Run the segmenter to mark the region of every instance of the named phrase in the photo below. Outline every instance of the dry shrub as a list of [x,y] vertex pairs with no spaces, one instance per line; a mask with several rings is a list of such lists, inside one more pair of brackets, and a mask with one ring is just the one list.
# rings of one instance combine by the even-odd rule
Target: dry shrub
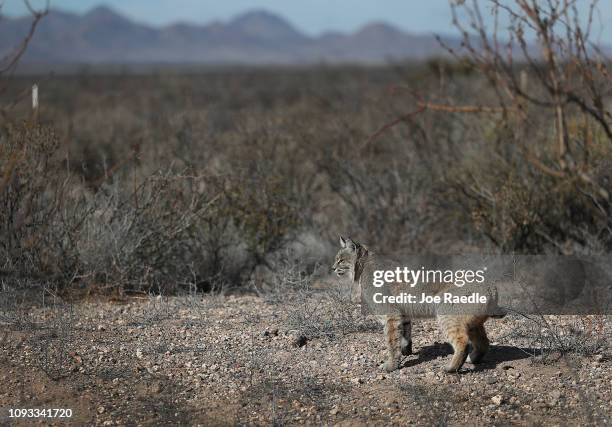
[[3,136],[4,142],[0,156],[2,219],[2,272],[10,278],[44,279],[57,285],[77,284],[134,291],[172,291],[184,286],[208,289],[225,286],[239,286],[247,282],[256,266],[267,263],[267,257],[287,243],[292,232],[299,224],[298,205],[284,181],[276,175],[261,173],[205,177],[170,170],[131,180],[124,173],[106,177],[95,192],[85,189],[75,191],[79,186],[66,170],[59,152],[58,139],[50,128],[29,124],[9,126]]
[[429,185],[425,176],[418,171],[414,171],[399,161],[390,162],[387,168],[380,170],[370,170],[361,162],[338,161],[327,170],[330,175],[329,182],[332,191],[342,201],[344,210],[345,232],[355,236],[385,251],[412,250],[426,246],[431,236],[430,226],[434,223],[437,216],[424,194]]
[[201,251],[206,255],[201,267],[204,271],[202,275],[210,286],[214,284],[229,287],[239,287],[248,282],[257,267],[263,265],[269,266],[269,258],[275,252],[280,250],[291,241],[299,225],[299,204],[295,202],[285,182],[272,174],[257,173],[249,176],[238,175],[209,178],[207,182],[210,187],[218,196],[212,205],[210,212],[198,221],[197,227],[201,243]]
[[1,134],[0,153],[0,236],[0,259],[4,275],[20,277],[44,277],[65,278],[72,265],[73,260],[70,253],[68,231],[59,226],[57,222],[61,211],[68,208],[65,197],[68,186],[67,176],[61,172],[61,164],[57,156],[59,140],[51,128],[30,123],[23,123],[18,125],[8,125]]
[[[80,276],[95,283],[131,290],[171,291],[178,287],[198,281],[198,267],[205,255],[200,249],[200,239],[197,234],[197,223],[207,214],[215,200],[214,195],[198,189],[198,178],[158,173],[148,178],[131,193],[123,193],[119,181],[105,186],[91,199],[83,198],[76,209],[77,217],[71,218],[71,222],[80,222],[75,240],[79,259]],[[85,218],[79,220],[78,213],[87,213]]]
[[80,222],[78,234],[75,239],[79,256],[80,277],[107,287],[140,291],[173,292],[180,288],[196,288],[209,290],[241,286],[247,282],[256,266],[266,262],[268,254],[282,247],[297,224],[294,208],[275,181],[260,181],[256,184],[233,177],[204,177],[166,172],[152,175],[131,192],[125,193],[126,186],[119,180],[102,187],[93,198],[82,198],[75,212],[87,212],[85,219],[71,218],[70,223]]
[[507,337],[528,349],[535,360],[546,362],[559,360],[558,358],[568,354],[587,356],[598,355],[602,358],[610,357],[610,339],[612,331],[608,316],[592,315],[594,316],[522,316],[514,318],[516,326]]
[[[445,196],[463,210],[476,231],[485,235],[504,253],[581,253],[585,254],[604,253],[612,246],[612,217],[609,213],[609,204],[598,196],[591,185],[574,176],[560,178],[544,174],[524,159],[520,151],[507,148],[508,129],[503,129],[504,136],[487,139],[481,144],[477,157],[464,157],[449,171],[446,179],[449,184]],[[593,151],[591,161],[596,172],[593,176],[601,188],[612,188],[609,169],[604,166],[609,163],[603,152]]]
[[[455,186],[479,229],[504,252],[606,253],[612,248],[612,215],[609,149],[612,138],[612,124],[609,108],[611,80],[607,60],[592,39],[597,1],[589,1],[580,9],[574,0],[561,0],[540,5],[527,0],[504,2],[490,0],[488,4],[496,31],[492,34],[487,30],[478,2],[460,2],[451,4],[455,26],[462,35],[462,49],[458,53],[449,47],[449,52],[459,59],[465,54],[473,66],[488,81],[494,102],[444,105],[423,104],[423,108],[441,112],[486,114],[486,121],[473,119],[480,140],[475,143],[482,151],[472,164],[458,171]],[[498,24],[507,19],[503,35]]]
[[351,287],[350,283],[333,280],[324,286],[314,287],[315,280],[325,275],[326,265],[319,265],[311,266],[304,262],[291,251],[287,251],[277,260],[271,286],[260,294],[270,303],[282,304],[287,313],[288,326],[297,339],[296,344],[300,339],[303,343],[316,338],[326,338],[331,339],[351,333],[371,331],[380,329],[379,324],[372,319],[367,319],[362,315],[358,306],[351,301]]

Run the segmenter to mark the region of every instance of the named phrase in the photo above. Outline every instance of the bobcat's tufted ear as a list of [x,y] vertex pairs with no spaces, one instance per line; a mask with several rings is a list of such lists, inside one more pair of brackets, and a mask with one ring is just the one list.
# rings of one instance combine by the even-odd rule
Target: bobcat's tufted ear
[[345,248],[348,249],[353,252],[356,252],[358,247],[360,246],[359,243],[358,243],[354,241],[350,238],[346,238],[348,239],[345,239]]
[[354,241],[350,238],[349,237],[345,238],[341,236],[340,237],[340,244],[342,249],[347,249],[351,251],[356,252],[357,250],[360,246],[360,244]]

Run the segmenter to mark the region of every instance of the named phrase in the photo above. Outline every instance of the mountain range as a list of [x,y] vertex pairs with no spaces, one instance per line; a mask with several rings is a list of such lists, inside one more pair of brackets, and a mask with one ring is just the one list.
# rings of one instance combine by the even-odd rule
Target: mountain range
[[[214,22],[204,25],[178,23],[163,27],[157,27],[133,21],[106,7],[98,7],[82,15],[53,10],[41,22],[22,62],[38,64],[133,64],[164,63],[225,64],[303,64],[324,62],[331,63],[379,63],[391,60],[419,59],[446,54],[433,35],[411,34],[382,22],[371,23],[350,34],[331,32],[314,37],[305,35],[281,17],[265,11],[249,11],[227,22]],[[17,47],[30,28],[31,17],[14,18],[2,17],[0,21],[0,53],[2,57]],[[445,38],[445,42],[453,46],[459,45],[457,39]]]

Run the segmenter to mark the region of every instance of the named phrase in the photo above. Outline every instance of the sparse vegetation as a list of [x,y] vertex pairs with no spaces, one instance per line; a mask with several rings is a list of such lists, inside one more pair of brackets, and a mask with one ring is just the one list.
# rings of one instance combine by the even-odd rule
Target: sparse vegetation
[[[88,423],[117,419],[140,423],[157,410],[159,425],[199,419],[204,423],[281,424],[304,418],[310,424],[359,420],[386,424],[406,421],[405,407],[416,423],[548,423],[546,417],[531,417],[537,407],[562,424],[570,407],[574,422],[608,423],[606,384],[610,383],[609,317],[510,316],[492,334],[492,360],[470,371],[483,390],[462,378],[430,376],[447,352],[443,344],[427,345],[436,331],[428,321],[416,326],[415,343],[420,352],[392,375],[379,373],[379,325],[359,313],[345,284],[327,277],[339,233],[387,251],[448,253],[471,252],[573,254],[609,254],[612,249],[612,145],[608,64],[588,42],[566,1],[548,2],[547,19],[526,0],[515,0],[515,10],[491,0],[499,12],[511,13],[511,34],[521,61],[511,59],[484,32],[477,7],[461,2],[478,37],[464,33],[466,51],[424,63],[374,67],[347,66],[306,68],[210,69],[197,74],[152,71],[148,74],[53,76],[41,82],[41,106],[33,115],[27,95],[37,76],[9,76],[28,41],[0,66],[0,369],[0,379],[23,397],[51,389],[64,393],[62,379],[76,380],[73,393],[89,392],[94,402],[69,398],[69,403],[83,407],[77,422]],[[538,58],[520,31],[529,27],[539,35],[544,56]],[[564,394],[541,398],[549,389],[551,380]],[[46,12],[33,12],[33,31]],[[567,364],[562,372],[550,366],[562,358]],[[0,391],[0,408],[13,397]],[[202,417],[202,401],[213,408]],[[535,366],[526,361],[555,362]]]

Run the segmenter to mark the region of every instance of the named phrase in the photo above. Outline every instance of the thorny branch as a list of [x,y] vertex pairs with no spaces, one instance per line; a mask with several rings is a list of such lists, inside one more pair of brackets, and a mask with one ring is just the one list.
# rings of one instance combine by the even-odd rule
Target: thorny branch
[[[493,34],[489,33],[477,1],[473,0],[469,6],[466,1],[451,2],[454,26],[459,30],[462,40],[461,49],[454,49],[438,39],[452,57],[465,62],[466,58],[474,69],[480,72],[487,80],[497,96],[498,106],[458,105],[439,104],[423,100],[421,96],[413,92],[417,109],[384,125],[369,138],[366,145],[397,124],[412,119],[425,110],[446,113],[474,113],[499,114],[526,126],[531,119],[530,114],[535,109],[548,111],[555,126],[556,153],[553,160],[543,161],[526,140],[516,139],[526,160],[546,175],[558,178],[574,177],[594,189],[595,193],[608,205],[610,198],[608,191],[593,180],[590,174],[589,153],[594,126],[600,130],[600,134],[612,143],[612,113],[607,109],[605,100],[611,95],[612,78],[608,69],[608,61],[597,46],[589,40],[593,30],[593,22],[598,0],[591,0],[585,22],[580,15],[575,0],[559,0],[543,2],[532,0],[515,0],[511,3],[498,0],[487,0],[493,21]],[[502,43],[499,31],[501,15],[508,23],[506,41]],[[570,120],[581,125],[570,133],[568,126]],[[584,140],[576,142],[576,135],[582,135]],[[532,84],[527,83],[529,77]]]

